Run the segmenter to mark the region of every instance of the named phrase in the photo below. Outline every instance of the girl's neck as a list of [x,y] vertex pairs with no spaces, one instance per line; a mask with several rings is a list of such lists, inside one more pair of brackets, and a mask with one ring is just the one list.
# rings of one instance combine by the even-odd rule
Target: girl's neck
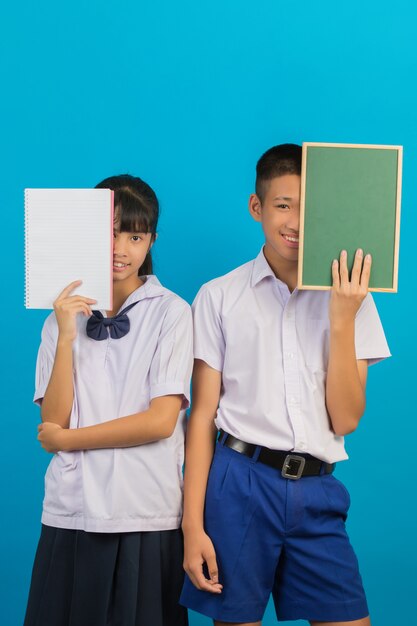
[[113,282],[113,308],[111,311],[107,311],[107,317],[113,317],[119,311],[123,304],[126,300],[133,292],[145,283],[138,277],[134,277],[133,276],[134,280],[115,282]]

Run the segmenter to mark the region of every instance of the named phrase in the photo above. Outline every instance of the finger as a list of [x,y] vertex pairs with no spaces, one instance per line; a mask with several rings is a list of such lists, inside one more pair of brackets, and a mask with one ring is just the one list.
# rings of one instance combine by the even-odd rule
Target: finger
[[214,593],[221,593],[222,589],[223,589],[223,585],[218,582],[214,582],[210,580],[206,580],[206,581],[209,586],[211,592]]
[[92,311],[91,307],[89,305],[82,303],[80,303],[76,310],[76,313],[81,313],[85,316],[89,317],[93,314]]
[[78,295],[73,295],[75,296],[70,296],[69,295],[68,300],[76,299],[79,301],[81,301],[88,304],[93,304],[97,302],[97,300],[95,299],[85,297]]
[[91,317],[93,314],[91,307],[87,305],[85,305],[83,312],[86,317]]
[[352,286],[357,287],[359,286],[360,279],[362,267],[363,253],[362,249],[358,249],[355,255],[354,262],[351,275],[351,282]]
[[214,584],[210,581],[206,579],[203,572],[201,567],[197,572],[196,570],[188,572],[190,578],[193,583],[198,589],[212,593],[218,594],[221,593],[222,587],[220,584]]
[[366,254],[363,265],[362,273],[360,279],[360,286],[365,289],[368,290],[368,288],[370,277],[372,262],[372,258],[370,254]]
[[341,287],[340,286],[339,263],[337,259],[334,259],[332,263],[332,273],[333,287],[337,289],[337,288]]
[[68,310],[74,312],[75,310],[75,313],[84,312],[88,313],[88,315],[92,315],[92,309],[90,304],[83,301],[74,301],[73,303],[66,305],[66,310]]
[[58,296],[56,300],[57,301],[61,299],[65,298],[78,286],[82,284],[82,280],[78,280],[71,282]]
[[210,578],[210,580],[214,583],[218,583],[218,570],[216,558],[214,554],[213,555],[208,557],[206,560],[206,562]]
[[66,306],[64,310],[69,313],[71,313],[75,315],[79,313],[82,313],[86,315],[91,316],[92,315],[92,311],[91,307],[87,304],[82,302],[75,302],[71,304]]
[[342,287],[347,285],[349,281],[349,275],[347,265],[347,253],[344,249],[340,255],[340,269],[339,267],[340,275],[340,283]]
[[56,302],[61,306],[65,306],[74,302],[82,302],[88,304],[93,304],[97,303],[97,300],[85,297],[79,295],[76,295],[72,296],[68,296],[68,297]]
[[202,571],[202,569],[199,565],[199,567],[190,567],[185,569],[192,583],[196,588],[201,590],[208,581],[205,578]]
[[70,302],[66,302],[65,304],[61,305],[60,310],[65,311],[74,311],[74,309],[86,307],[90,307],[90,304],[85,302],[81,300],[75,300]]

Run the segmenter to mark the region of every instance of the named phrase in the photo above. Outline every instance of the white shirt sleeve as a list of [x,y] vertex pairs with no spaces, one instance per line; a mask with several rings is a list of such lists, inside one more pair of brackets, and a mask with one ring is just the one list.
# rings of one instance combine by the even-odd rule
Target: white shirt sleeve
[[198,293],[192,306],[194,322],[194,358],[203,360],[211,367],[219,371],[223,371],[225,351],[225,341],[222,328],[220,310],[221,303],[220,298],[220,294],[216,296],[214,292],[205,286],[203,286]]
[[176,301],[167,311],[159,338],[157,347],[150,366],[150,399],[167,395],[184,395],[182,409],[188,408],[190,401],[190,382],[192,370],[193,354],[192,319],[191,310],[188,304],[183,301]]
[[50,378],[54,362],[56,349],[57,329],[54,317],[52,313],[45,321],[42,331],[41,338],[41,342],[38,353],[36,365],[35,384],[35,391],[33,400],[36,404],[40,405],[45,394]]
[[391,356],[380,319],[372,296],[368,293],[361,306],[357,314],[355,322],[355,336],[356,358],[359,360],[368,360],[369,365],[375,364],[379,361]]

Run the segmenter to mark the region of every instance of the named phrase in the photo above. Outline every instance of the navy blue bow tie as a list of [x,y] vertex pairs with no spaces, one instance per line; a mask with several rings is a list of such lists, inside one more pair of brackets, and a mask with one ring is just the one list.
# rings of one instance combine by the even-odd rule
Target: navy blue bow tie
[[86,333],[91,338],[98,341],[106,340],[109,335],[109,331],[112,339],[118,339],[123,337],[130,331],[130,321],[126,313],[134,306],[138,303],[134,301],[134,303],[126,307],[115,316],[110,318],[105,318],[100,311],[93,311],[93,315],[88,319],[86,327]]

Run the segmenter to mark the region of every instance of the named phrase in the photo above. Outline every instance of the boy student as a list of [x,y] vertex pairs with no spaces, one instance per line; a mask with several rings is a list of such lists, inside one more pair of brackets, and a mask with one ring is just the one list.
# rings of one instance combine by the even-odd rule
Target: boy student
[[343,436],[355,430],[365,409],[365,390],[368,365],[390,355],[378,314],[368,289],[371,266],[371,256],[358,249],[350,277],[345,250],[332,264],[333,288],[329,291],[298,291],[296,287],[298,254],[301,146],[287,144],[270,148],[257,163],[256,193],[250,196],[249,209],[254,220],[262,224],[266,244],[254,260],[201,287],[193,306],[195,321],[195,358],[193,406],[187,437],[184,520],[186,580],[181,603],[213,618],[217,626],[227,623],[259,625],[272,591],[278,620],[306,619],[316,626],[338,624],[369,626],[368,610],[357,562],[345,529],[350,494],[332,474],[336,462],[346,459]]

